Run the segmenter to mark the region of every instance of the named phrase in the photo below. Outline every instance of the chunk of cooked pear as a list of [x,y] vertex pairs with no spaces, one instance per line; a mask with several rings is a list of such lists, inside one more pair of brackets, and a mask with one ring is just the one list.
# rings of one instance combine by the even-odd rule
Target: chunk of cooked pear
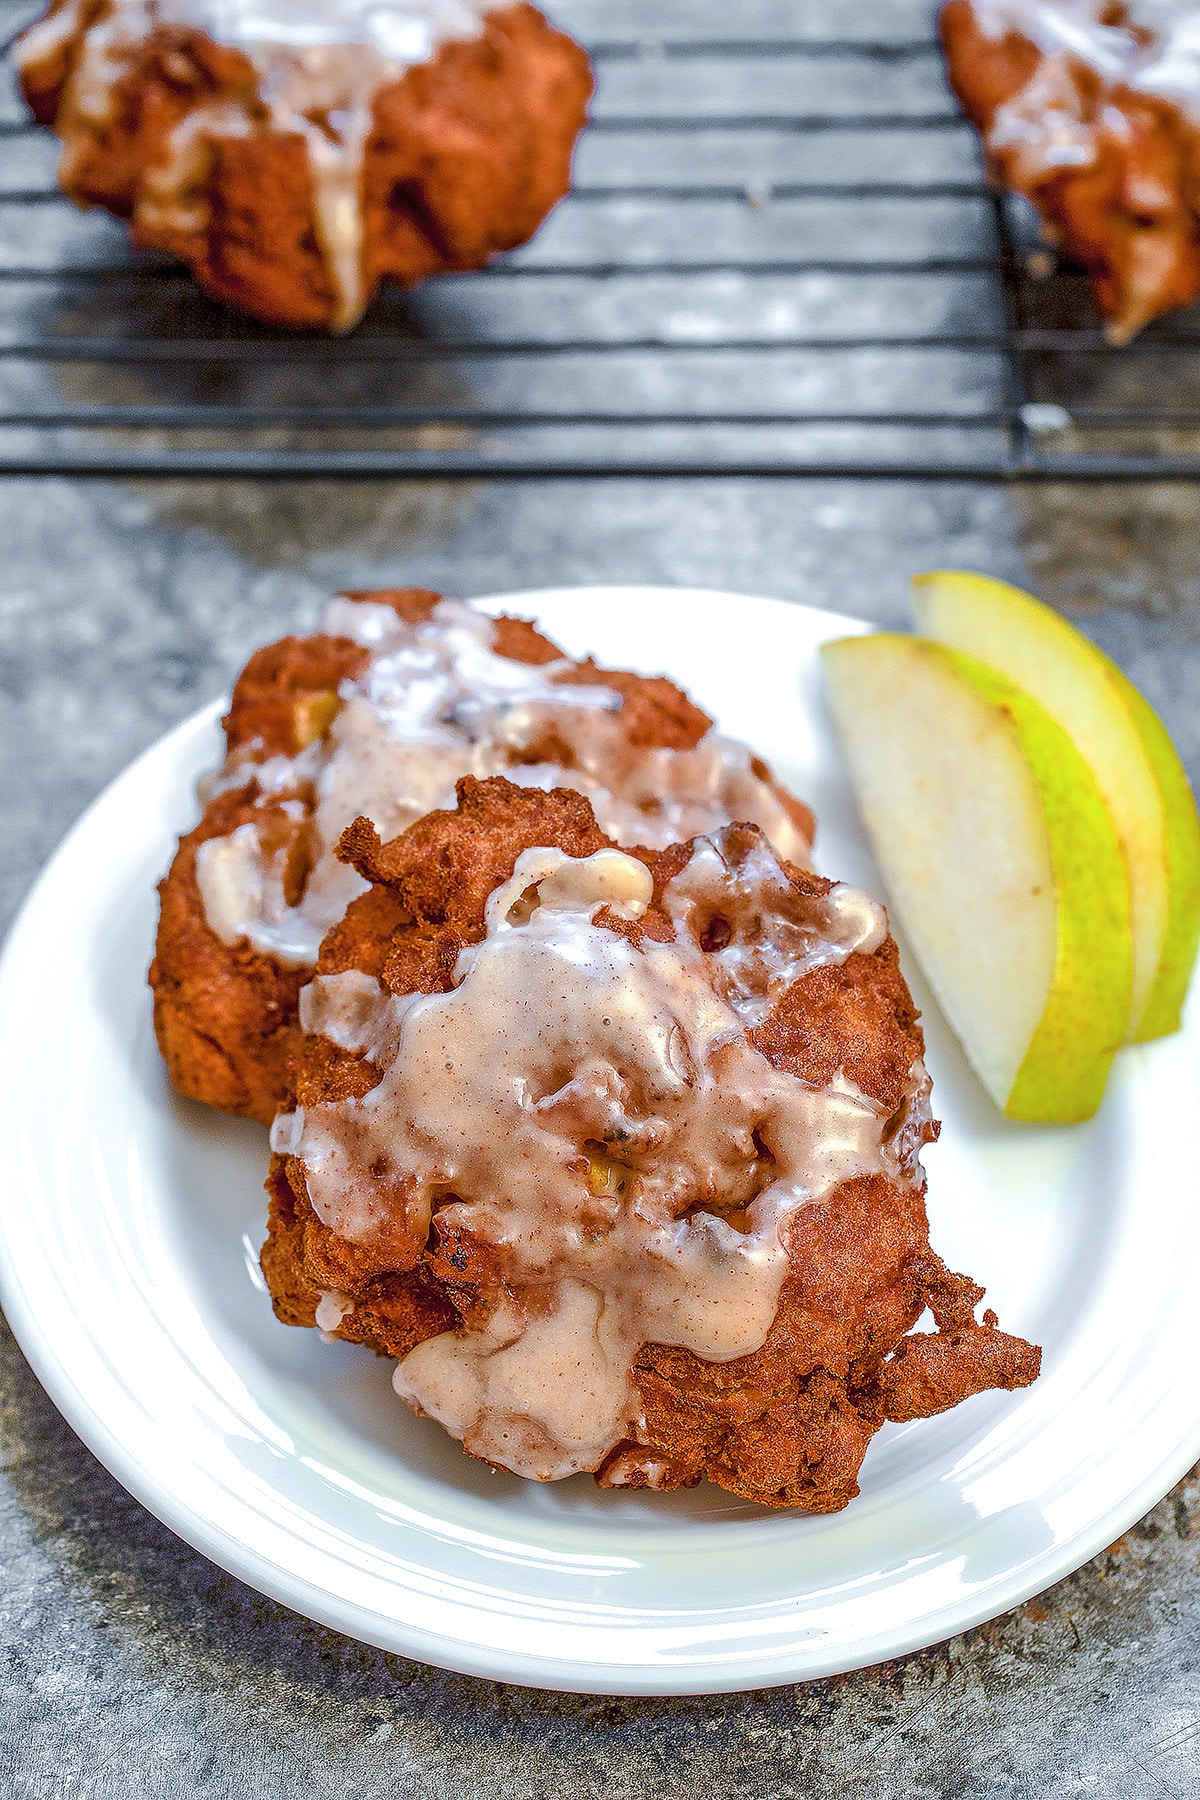
[[341,707],[340,697],[334,689],[305,692],[293,701],[293,735],[296,752],[300,752],[325,735]]

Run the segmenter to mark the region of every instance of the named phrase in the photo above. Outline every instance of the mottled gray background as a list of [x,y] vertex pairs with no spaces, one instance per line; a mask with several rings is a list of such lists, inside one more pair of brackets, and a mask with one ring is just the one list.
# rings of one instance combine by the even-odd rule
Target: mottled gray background
[[[276,1796],[639,1800],[697,1793],[721,1800],[843,1795],[871,1800],[994,1796],[1139,1798],[1200,1794],[1200,1486],[1196,1472],[1118,1544],[1036,1602],[946,1645],[857,1676],[739,1696],[658,1701],[547,1696],[446,1674],[356,1645],[261,1598],[184,1546],[124,1494],[57,1416],[7,1333],[0,1333],[0,1792],[15,1799]],[[900,623],[908,574],[919,567],[956,562],[1033,580],[1111,650],[1158,704],[1200,775],[1200,570],[1194,489],[1068,490],[1005,494],[988,488],[835,482],[547,483],[470,487],[205,485],[121,487],[50,480],[0,483],[0,890],[5,921],[72,818],[133,755],[223,687],[253,644],[313,617],[331,586],[416,581],[463,593],[578,582],[649,581],[760,591]]]

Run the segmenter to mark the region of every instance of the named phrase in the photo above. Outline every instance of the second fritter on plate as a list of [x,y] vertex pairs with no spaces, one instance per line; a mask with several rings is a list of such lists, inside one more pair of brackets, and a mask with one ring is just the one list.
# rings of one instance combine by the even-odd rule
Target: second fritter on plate
[[[543,1481],[590,1470],[604,1486],[673,1488],[707,1478],[764,1505],[836,1511],[853,1497],[864,1452],[882,1422],[932,1415],[985,1388],[1024,1386],[1037,1376],[1040,1352],[973,1315],[983,1290],[945,1268],[929,1246],[920,1147],[933,1138],[921,1034],[882,907],[863,894],[789,865],[753,824],[735,824],[660,850],[619,850],[581,795],[463,779],[455,811],[433,811],[387,845],[365,818],[347,829],[337,853],[368,886],[323,943],[315,979],[303,991],[295,1103],[274,1122],[269,1236],[261,1259],[278,1315],[397,1357],[396,1391],[489,1463]],[[938,1329],[912,1332],[927,1306]]]
[[208,1104],[269,1123],[287,1090],[287,1062],[296,1037],[297,997],[326,934],[366,883],[333,855],[341,831],[362,814],[389,838],[432,809],[452,803],[457,779],[504,772],[521,784],[546,789],[563,783],[588,795],[605,830],[619,842],[660,846],[737,818],[757,823],[789,860],[807,863],[813,818],[745,745],[715,733],[709,718],[669,681],[572,661],[526,620],[494,619],[425,589],[340,595],[329,605],[320,633],[283,640],[254,653],[237,682],[225,724],[227,755],[222,770],[202,784],[203,817],[184,838],[161,890],[161,916],[152,974],[157,1037],[176,1088]]

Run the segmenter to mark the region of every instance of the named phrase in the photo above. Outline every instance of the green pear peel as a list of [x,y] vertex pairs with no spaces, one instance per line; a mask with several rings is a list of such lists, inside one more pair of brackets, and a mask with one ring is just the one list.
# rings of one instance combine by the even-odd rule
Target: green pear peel
[[1189,780],[1166,726],[1145,698],[1113,663],[1109,665],[1110,678],[1121,691],[1138,727],[1162,796],[1166,824],[1165,843],[1168,866],[1168,913],[1160,962],[1142,1017],[1135,1030],[1134,1041],[1149,1041],[1178,1031],[1200,941],[1200,819]]

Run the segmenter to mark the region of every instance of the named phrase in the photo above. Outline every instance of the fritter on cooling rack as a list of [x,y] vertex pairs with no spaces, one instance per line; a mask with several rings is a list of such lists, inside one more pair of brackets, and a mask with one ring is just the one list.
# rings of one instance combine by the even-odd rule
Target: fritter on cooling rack
[[474,269],[527,240],[569,187],[572,149],[584,122],[593,81],[586,53],[531,5],[470,0],[286,0],[283,6],[235,0],[57,0],[17,41],[16,58],[26,99],[40,122],[53,126],[63,144],[59,183],[81,206],[101,206],[128,221],[135,244],[172,253],[215,295],[275,324],[345,330],[354,325],[383,277],[411,286],[433,273]]
[[[985,1388],[1026,1386],[1038,1373],[1040,1351],[973,1317],[982,1289],[947,1270],[929,1246],[919,1151],[934,1135],[918,1023],[882,908],[859,892],[789,866],[753,825],[732,825],[666,850],[618,850],[579,794],[463,779],[457,810],[432,812],[386,846],[366,819],[348,828],[338,853],[371,885],[324,941],[316,977],[303,993],[295,1101],[273,1126],[270,1221],[262,1262],[278,1315],[397,1356],[396,1391],[489,1463],[541,1480],[592,1470],[603,1485],[670,1488],[707,1478],[764,1505],[835,1511],[852,1499],[866,1446],[884,1420],[930,1416]],[[927,1306],[938,1330],[911,1332]]]
[[1047,235],[1089,271],[1111,341],[1123,344],[1158,314],[1190,304],[1200,292],[1200,82],[1193,45],[1200,20],[1200,5],[1155,5],[1152,0],[950,0],[942,9],[940,27],[951,84],[984,141],[990,168],[998,183],[1028,197],[1042,216]]
[[228,753],[222,770],[203,785],[204,816],[184,838],[161,891],[161,916],[152,979],[158,1040],[177,1089],[204,1102],[269,1123],[287,1088],[287,1060],[295,1041],[297,997],[325,934],[366,884],[333,854],[340,834],[355,817],[365,814],[389,838],[431,809],[451,803],[458,777],[505,771],[520,783],[545,788],[566,783],[589,794],[606,829],[620,841],[664,844],[740,817],[760,824],[790,859],[806,861],[812,818],[747,748],[712,731],[710,719],[669,681],[572,662],[526,620],[486,617],[423,589],[342,595],[329,606],[321,633],[268,646],[252,656],[236,685],[225,727]]

